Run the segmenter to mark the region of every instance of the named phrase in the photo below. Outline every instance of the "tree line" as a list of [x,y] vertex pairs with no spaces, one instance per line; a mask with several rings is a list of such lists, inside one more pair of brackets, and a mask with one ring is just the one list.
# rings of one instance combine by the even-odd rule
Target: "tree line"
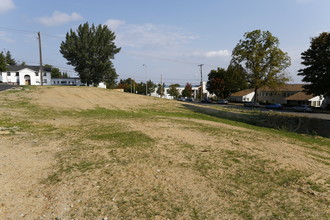
[[[279,47],[279,40],[268,31],[255,30],[244,34],[244,38],[240,40],[232,52],[232,58],[229,66],[225,69],[220,67],[208,73],[207,89],[210,93],[220,98],[226,98],[232,93],[247,88],[253,88],[256,95],[260,88],[266,86],[276,90],[282,85],[290,80],[286,71],[291,64],[290,58],[286,52],[282,51]],[[158,88],[157,93],[161,95],[164,93],[164,85],[157,85],[151,81],[137,83],[132,79],[121,80],[117,83],[118,74],[117,74],[112,61],[113,57],[122,50],[115,45],[115,33],[109,29],[106,25],[91,25],[87,22],[78,26],[76,31],[71,29],[66,35],[65,40],[61,42],[60,49],[60,53],[68,60],[67,64],[72,65],[83,83],[96,86],[101,82],[105,82],[108,88],[122,88],[126,91],[131,91],[134,84],[134,92],[141,94],[149,94],[153,92]],[[301,54],[302,64],[306,67],[298,71],[298,75],[303,76],[302,81],[307,83],[304,87],[306,93],[318,95],[329,95],[330,85],[330,32],[325,32],[316,37],[311,39],[311,43],[310,48]],[[16,61],[12,58],[10,52],[0,52],[0,70],[5,71],[8,65],[17,65]],[[177,97],[177,84],[172,84],[167,91],[175,97]],[[60,72],[58,68],[52,67],[53,70],[52,75],[58,77],[64,77],[68,75]],[[183,96],[188,97],[192,94],[187,83]]]

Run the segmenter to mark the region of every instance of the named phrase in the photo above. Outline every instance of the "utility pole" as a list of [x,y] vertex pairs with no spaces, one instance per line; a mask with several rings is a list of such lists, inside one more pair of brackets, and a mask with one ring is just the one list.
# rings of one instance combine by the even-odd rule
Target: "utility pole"
[[43,73],[42,58],[42,54],[41,43],[41,39],[40,32],[38,32],[39,49],[40,63],[40,71],[39,69],[40,75],[41,86],[43,86]]
[[200,81],[201,87],[201,89],[200,94],[201,92],[200,97],[202,101],[203,99],[203,87],[202,72],[202,68],[204,64],[199,64],[201,65],[197,65],[200,67],[201,79],[201,83]]
[[160,95],[162,99],[163,93],[163,84],[162,75],[161,73],[161,77],[160,90]]
[[145,73],[146,87],[146,97],[148,95],[147,90],[147,67],[144,63],[143,65],[145,68]]
[[132,83],[132,78],[130,79],[131,83],[131,94],[132,92],[132,87],[133,81]]

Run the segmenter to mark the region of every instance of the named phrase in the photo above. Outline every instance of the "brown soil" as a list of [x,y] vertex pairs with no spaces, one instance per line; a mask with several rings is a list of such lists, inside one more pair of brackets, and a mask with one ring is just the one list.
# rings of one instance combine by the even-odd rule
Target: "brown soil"
[[[169,216],[167,210],[171,205],[164,200],[172,201],[173,205],[187,204],[202,213],[207,213],[206,217],[201,214],[195,218],[226,219],[242,219],[246,217],[227,211],[240,202],[229,194],[218,195],[216,184],[231,184],[222,179],[235,169],[230,167],[211,169],[202,175],[190,168],[201,159],[215,162],[218,167],[218,159],[226,152],[239,152],[267,161],[274,161],[267,169],[278,170],[283,169],[300,171],[308,174],[306,181],[312,181],[323,186],[326,191],[314,192],[305,185],[296,190],[295,186],[290,186],[291,193],[290,202],[298,207],[303,199],[313,199],[309,196],[321,198],[329,197],[329,183],[330,178],[329,159],[329,148],[322,146],[305,146],[309,144],[271,134],[216,122],[187,118],[158,116],[151,120],[140,118],[116,118],[112,120],[75,118],[67,115],[42,117],[36,119],[28,118],[32,110],[20,106],[13,110],[13,102],[27,100],[41,109],[82,111],[81,110],[100,108],[129,111],[160,108],[173,109],[183,108],[180,103],[143,96],[93,88],[67,87],[44,87],[33,91],[13,93],[0,92],[3,98],[0,102],[0,115],[12,121],[28,121],[36,131],[22,130],[13,126],[0,125],[0,219],[53,219],[57,217],[61,219],[121,219],[121,216],[131,216],[131,219],[140,219],[136,215],[147,217],[135,210],[154,210],[158,212],[150,219],[194,219],[187,208],[178,209],[180,214]],[[112,141],[93,141],[87,138],[82,138],[81,133],[87,134],[95,132],[87,126],[96,122],[102,126],[123,125],[127,130],[139,132],[156,141],[153,145],[140,151],[118,148],[112,150],[101,148],[107,145],[112,145]],[[117,161],[115,165],[107,164],[98,169],[82,172],[76,169],[61,176],[62,181],[50,184],[45,182],[58,168],[60,161],[58,154],[68,151],[64,157],[72,153],[72,160],[76,160],[71,148],[77,141],[88,148],[93,146],[95,150],[79,154],[81,158]],[[146,197],[146,203],[134,203],[130,208],[122,209],[118,201],[129,201],[129,195],[136,193],[147,194],[151,197],[159,194],[158,190],[162,191],[163,200],[157,200],[158,208]],[[280,192],[275,191],[270,195],[274,200],[268,200],[259,207],[251,207],[253,218],[269,218],[270,207],[274,207]],[[330,215],[329,211],[315,202],[310,215],[304,217],[315,219]],[[237,196],[250,196],[244,193],[245,185],[233,193]],[[98,195],[101,199],[102,192],[109,198],[102,205],[98,203]],[[222,131],[216,134],[208,130],[203,131],[200,127]],[[216,181],[207,179],[209,177],[222,177]],[[241,163],[249,163],[242,157],[238,157]],[[122,166],[117,165],[126,161],[128,165]],[[106,207],[112,207],[112,213],[108,212]],[[106,172],[112,172],[112,176],[105,176]],[[52,129],[58,129],[62,133],[58,133]],[[94,124],[92,129],[99,129]],[[295,193],[303,193],[295,197]],[[289,219],[295,216],[287,215]],[[39,128],[40,123],[45,127]]]

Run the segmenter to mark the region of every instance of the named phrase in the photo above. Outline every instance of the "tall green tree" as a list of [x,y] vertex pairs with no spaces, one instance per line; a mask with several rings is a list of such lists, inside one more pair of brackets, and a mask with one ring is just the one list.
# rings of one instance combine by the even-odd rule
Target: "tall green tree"
[[2,51],[1,53],[0,51],[0,72],[5,72],[7,69],[7,65],[5,56]]
[[149,80],[148,82],[147,80],[147,93],[150,94],[154,92],[155,92],[155,90],[157,86],[153,81]]
[[306,93],[310,94],[330,96],[330,32],[323,32],[317,37],[312,38],[310,48],[301,54],[303,62],[302,63],[305,67],[304,69],[300,69],[298,75],[303,76],[302,82],[308,82],[309,84],[304,85],[304,90],[305,88]]
[[10,65],[17,65],[17,61],[16,63],[15,59],[12,58],[10,51],[7,51],[6,54],[6,58],[5,56],[7,64]]
[[193,96],[192,85],[190,83],[186,83],[184,90],[182,92],[182,96],[185,97],[191,98]]
[[134,93],[136,91],[134,91],[136,84],[136,83],[132,78],[129,78],[125,79],[121,79],[118,84],[117,87],[117,88],[122,89],[124,89],[124,92]]
[[255,30],[244,34],[245,39],[240,41],[233,50],[231,64],[235,66],[238,65],[244,69],[245,77],[247,81],[255,91],[255,102],[257,99],[258,89],[264,86],[267,86],[275,90],[289,80],[289,79],[285,71],[291,64],[290,57],[279,48],[279,40],[268,31]]
[[121,50],[114,44],[115,34],[105,25],[100,25],[96,26],[92,23],[91,27],[88,22],[80,25],[76,31],[70,30],[66,35],[66,40],[61,42],[60,51],[64,58],[68,60],[67,64],[74,66],[75,71],[79,74],[82,82],[88,85],[92,84],[96,87],[100,82],[105,81],[108,86],[113,85],[118,75],[116,73],[111,60]]
[[238,66],[234,66],[230,65],[226,71],[224,68],[217,68],[217,70],[211,70],[209,74],[208,75],[208,80],[206,85],[209,92],[217,96],[217,98],[226,98],[232,93],[247,88],[247,82],[245,79],[244,73],[243,69]]
[[44,67],[47,68],[51,69],[51,77],[54,78],[61,78],[63,77],[62,73],[61,73],[59,68],[53,67],[53,66],[49,64],[45,64]]
[[179,94],[180,95],[178,90],[177,87],[181,86],[178,84],[171,84],[169,87],[169,89],[167,91],[169,95],[175,98],[178,98]]
[[160,94],[161,98],[164,94],[165,90],[165,83],[161,84],[159,83],[157,86],[157,91],[156,91],[159,96]]
[[229,92],[226,87],[225,84],[226,70],[222,68],[218,68],[217,70],[211,70],[209,74],[208,75],[208,80],[206,86],[208,91],[212,94],[216,95],[218,99],[219,98],[223,98],[227,97]]

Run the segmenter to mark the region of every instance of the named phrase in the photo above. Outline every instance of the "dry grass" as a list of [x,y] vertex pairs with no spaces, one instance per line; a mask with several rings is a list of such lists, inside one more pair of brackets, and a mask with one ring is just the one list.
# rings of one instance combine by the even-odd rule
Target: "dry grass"
[[3,98],[0,102],[0,159],[1,172],[0,183],[4,188],[0,193],[0,216],[11,219],[16,219],[23,216],[27,219],[99,219],[107,217],[111,219],[329,219],[330,154],[329,139],[295,134],[289,135],[285,132],[256,127],[196,112],[177,102],[90,88],[48,87],[18,92],[1,92]]

